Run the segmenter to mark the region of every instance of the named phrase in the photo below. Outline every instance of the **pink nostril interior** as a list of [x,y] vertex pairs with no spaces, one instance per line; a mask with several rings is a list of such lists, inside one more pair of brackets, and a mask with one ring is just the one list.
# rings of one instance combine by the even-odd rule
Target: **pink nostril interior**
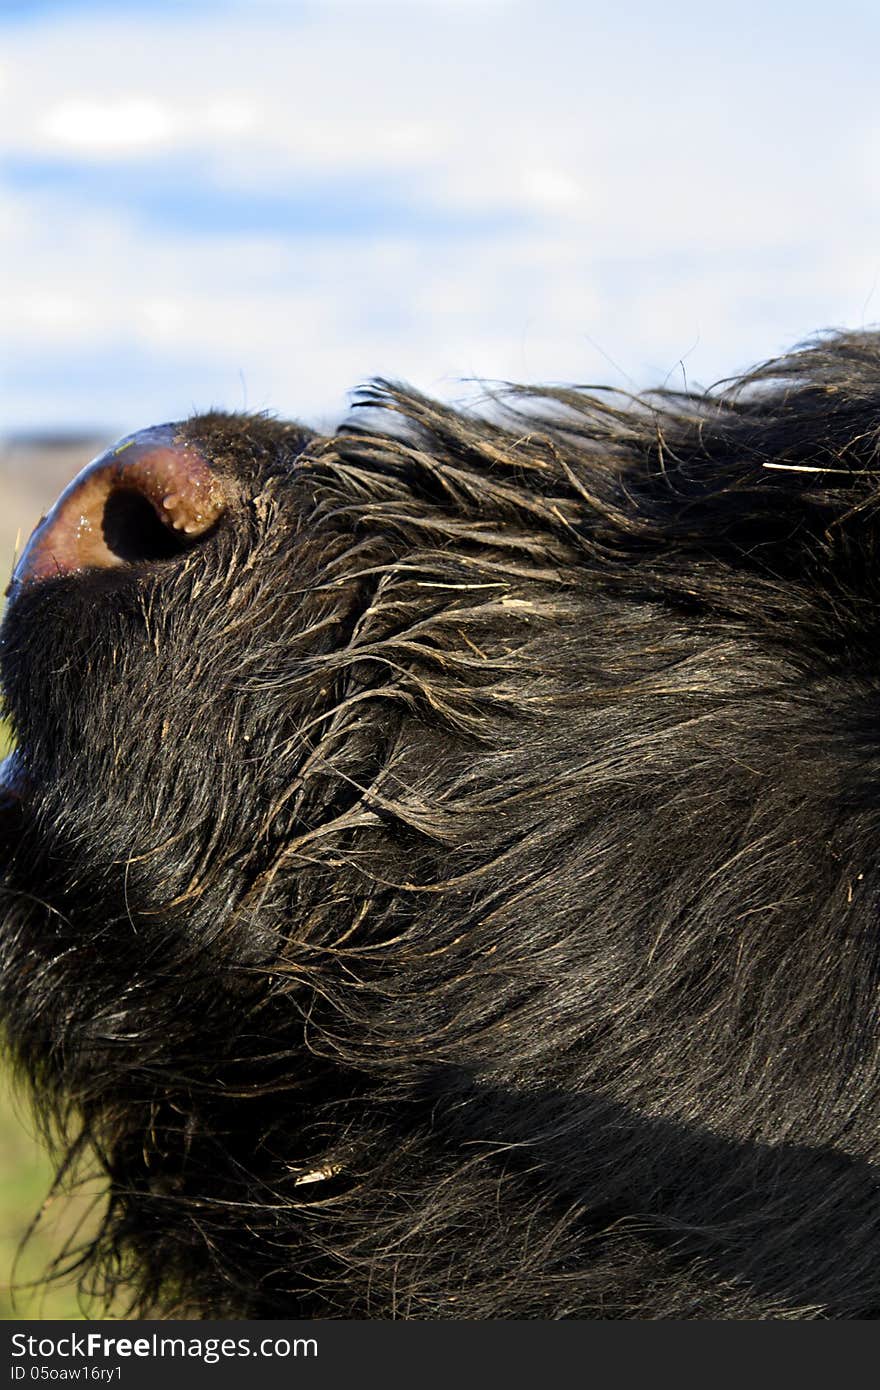
[[178,437],[179,426],[165,425],[138,433],[120,442],[86,467],[69,486],[35,530],[15,568],[13,586],[88,569],[121,566],[136,560],[160,559],[177,552],[212,528],[225,509],[227,500],[221,480],[193,444]]

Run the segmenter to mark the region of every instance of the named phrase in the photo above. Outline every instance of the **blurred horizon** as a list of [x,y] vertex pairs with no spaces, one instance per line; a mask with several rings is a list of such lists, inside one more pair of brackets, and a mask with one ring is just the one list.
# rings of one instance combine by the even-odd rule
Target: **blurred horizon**
[[829,327],[861,327],[877,315],[880,116],[875,77],[880,11],[863,0],[843,0],[832,13],[812,0],[709,10],[688,0],[661,9],[639,0],[615,10],[585,0],[151,0],[7,0],[0,13],[0,220],[4,305],[0,381],[0,437],[76,433],[109,437],[209,408],[269,410],[324,428],[344,416],[351,391],[376,374],[400,378],[446,399],[468,399],[484,380],[600,382],[643,389],[667,381],[709,384]]

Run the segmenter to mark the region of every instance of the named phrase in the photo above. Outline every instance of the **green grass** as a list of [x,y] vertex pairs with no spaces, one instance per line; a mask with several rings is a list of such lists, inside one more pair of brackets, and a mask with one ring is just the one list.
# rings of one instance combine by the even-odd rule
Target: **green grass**
[[0,1321],[16,1318],[39,1319],[81,1319],[85,1313],[79,1302],[73,1280],[46,1282],[46,1271],[75,1231],[94,1219],[94,1191],[50,1196],[54,1170],[40,1143],[34,1137],[21,1096],[14,1095],[8,1074],[0,1074]]

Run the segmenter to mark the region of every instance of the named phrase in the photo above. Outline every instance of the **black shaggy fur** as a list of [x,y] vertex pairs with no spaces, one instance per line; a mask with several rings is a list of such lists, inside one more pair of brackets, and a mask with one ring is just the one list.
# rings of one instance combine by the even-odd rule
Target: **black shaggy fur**
[[880,338],[868,333],[831,338],[706,395],[664,392],[634,401],[594,390],[517,390],[489,420],[457,413],[405,389],[379,384],[364,399],[383,413],[325,439],[271,419],[210,414],[187,426],[240,498],[214,532],[188,551],[35,584],[14,597],[3,627],[2,670],[22,792],[4,811],[0,1003],[12,1049],[62,1152],[95,1155],[111,1181],[111,1205],[85,1266],[105,1289],[133,1279],[140,1309],[254,1317],[845,1318],[880,1315]]

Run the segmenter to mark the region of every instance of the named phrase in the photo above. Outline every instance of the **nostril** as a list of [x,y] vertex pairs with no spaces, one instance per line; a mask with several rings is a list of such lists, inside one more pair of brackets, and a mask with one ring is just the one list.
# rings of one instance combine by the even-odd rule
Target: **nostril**
[[180,528],[176,529],[166,521],[161,520],[152,502],[140,492],[121,488],[110,492],[104,507],[102,526],[103,539],[109,550],[123,563],[133,563],[170,558],[190,548],[194,538]]
[[33,533],[15,570],[12,587],[92,568],[110,568],[140,562],[168,559],[187,549],[210,532],[227,507],[226,485],[192,443],[180,437],[180,427],[168,425],[147,430],[128,438],[92,462],[74,480]]

